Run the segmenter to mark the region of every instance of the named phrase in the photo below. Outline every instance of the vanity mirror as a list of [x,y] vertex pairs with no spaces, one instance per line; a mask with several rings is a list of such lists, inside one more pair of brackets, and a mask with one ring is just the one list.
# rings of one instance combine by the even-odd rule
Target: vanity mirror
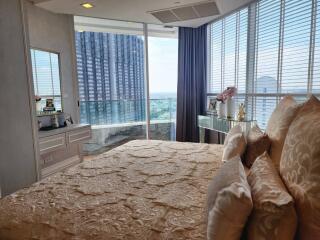
[[52,52],[36,49],[31,49],[32,68],[36,107],[37,115],[40,116],[47,115],[56,114],[57,111],[63,111],[61,89],[60,77],[60,73],[59,54]]

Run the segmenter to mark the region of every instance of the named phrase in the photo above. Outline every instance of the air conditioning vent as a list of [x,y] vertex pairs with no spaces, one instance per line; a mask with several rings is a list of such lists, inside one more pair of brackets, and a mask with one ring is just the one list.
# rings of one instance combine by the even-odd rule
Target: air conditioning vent
[[149,12],[151,14],[163,23],[166,23],[182,21],[211,16],[219,15],[220,13],[218,8],[215,2],[211,2],[205,1],[207,2],[203,2],[195,3],[190,5],[186,5],[174,8],[157,10]]
[[161,21],[161,22],[166,23],[175,22],[180,20],[169,10],[163,10],[165,11],[160,11],[152,13],[152,15]]

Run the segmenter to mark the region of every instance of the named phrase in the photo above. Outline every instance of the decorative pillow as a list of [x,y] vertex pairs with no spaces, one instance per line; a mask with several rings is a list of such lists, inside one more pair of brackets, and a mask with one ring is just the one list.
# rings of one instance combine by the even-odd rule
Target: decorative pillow
[[252,208],[252,202],[250,190],[241,160],[239,155],[223,164],[217,173],[217,174],[212,180],[209,186],[208,193],[208,215],[207,238],[209,240],[218,240],[216,239],[233,240],[240,239],[244,227],[248,217],[250,215]]
[[302,105],[297,104],[297,103],[292,96],[285,96],[279,103],[273,112],[268,122],[266,132],[268,136],[271,141],[271,145],[269,153],[270,153],[270,156],[276,167],[278,171],[283,147],[286,136],[290,125],[293,120],[297,114]]
[[258,156],[269,150],[271,142],[267,134],[263,133],[261,129],[256,125],[255,124],[250,130],[247,137],[247,144],[246,151],[244,157],[244,164],[248,167],[250,168]]
[[320,102],[316,97],[312,96],[308,101],[304,103],[297,115],[290,126],[285,140],[280,163],[280,173],[288,189],[295,200],[297,213],[299,221],[298,230],[299,239],[320,239]]
[[253,202],[253,209],[247,225],[247,239],[250,240],[262,239],[269,240],[284,240],[282,239],[290,240],[294,239],[297,223],[297,218],[294,206],[294,201],[290,194],[287,191],[280,177],[278,172],[266,151],[265,153],[258,157],[253,164],[247,177],[249,185],[250,185]]
[[242,133],[238,133],[233,135],[228,139],[228,140],[227,144],[224,146],[222,160],[225,161],[226,161],[236,156],[241,156],[244,154],[246,147],[246,142],[245,138]]
[[241,134],[242,133],[242,129],[240,125],[237,125],[235,126],[229,130],[229,131],[226,137],[224,142],[224,146],[226,146],[228,143],[230,138],[235,135],[237,134]]

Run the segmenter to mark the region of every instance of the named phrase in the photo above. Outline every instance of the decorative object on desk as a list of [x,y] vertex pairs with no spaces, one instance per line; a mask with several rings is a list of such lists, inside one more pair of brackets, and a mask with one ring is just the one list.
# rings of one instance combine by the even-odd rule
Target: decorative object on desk
[[233,98],[230,96],[228,96],[226,100],[226,115],[228,119],[234,119],[235,111],[234,112],[235,107],[233,106],[235,106],[235,102],[234,98]]
[[74,124],[72,117],[70,114],[66,114],[65,117],[65,121],[67,126],[71,126],[70,125]]
[[237,88],[235,87],[227,87],[227,89],[225,90],[216,97],[217,101],[225,102],[226,101],[228,97],[232,97],[231,98],[235,96],[237,93]]
[[59,124],[58,117],[56,114],[53,114],[51,117],[51,124],[52,128],[59,128]]
[[[219,117],[222,118],[227,116],[227,118],[232,119],[234,118],[234,101],[233,97],[235,96],[237,92],[237,88],[235,87],[227,87],[227,89],[225,90],[216,97],[217,101],[224,104],[226,103],[226,105],[223,105],[219,104]],[[223,107],[225,108],[223,111]]]
[[46,98],[46,107],[43,108],[43,111],[48,112],[54,112],[55,110],[53,99],[48,98],[47,100]]
[[39,112],[41,112],[41,104],[40,100],[41,102],[41,97],[37,95],[35,97],[36,106],[36,110],[37,114]]
[[239,108],[237,116],[237,120],[240,121],[244,121],[245,119],[246,112],[245,111],[245,107],[244,103],[241,103],[239,106]]
[[208,100],[207,107],[208,105],[207,109],[207,113],[214,116],[217,116],[217,100],[215,98],[209,97]]
[[218,117],[221,118],[225,118],[226,116],[225,111],[226,107],[224,106],[227,105],[223,102],[218,102]]

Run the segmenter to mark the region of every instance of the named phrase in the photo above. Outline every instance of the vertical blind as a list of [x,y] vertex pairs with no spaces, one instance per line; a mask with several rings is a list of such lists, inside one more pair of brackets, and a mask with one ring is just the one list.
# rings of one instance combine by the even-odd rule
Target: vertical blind
[[[216,89],[220,91],[234,82],[234,86],[239,87],[240,97],[243,89],[245,95],[245,102],[249,116],[257,120],[261,128],[265,128],[270,115],[282,96],[289,94],[294,96],[297,101],[304,101],[309,93],[320,94],[320,28],[319,23],[320,17],[319,8],[320,0],[260,0],[237,12],[207,26],[211,34],[209,49],[211,60],[208,65],[210,74],[208,78],[208,94],[216,93]],[[218,59],[226,59],[226,50],[219,52],[220,46],[226,46],[228,42],[236,41],[239,36],[246,40],[238,44],[238,50],[234,53],[241,59],[241,52],[245,51],[243,59],[238,61],[239,68],[235,67],[233,78],[230,68],[226,74],[227,65],[231,66],[228,61],[215,60]],[[226,23],[237,16],[246,15],[243,21],[247,21],[248,26],[242,31],[235,31],[228,35],[224,33],[229,31]],[[215,31],[216,26],[221,26],[220,32]],[[240,77],[239,69],[245,69]],[[239,23],[245,25],[240,19]],[[219,37],[222,33],[223,37]]]

